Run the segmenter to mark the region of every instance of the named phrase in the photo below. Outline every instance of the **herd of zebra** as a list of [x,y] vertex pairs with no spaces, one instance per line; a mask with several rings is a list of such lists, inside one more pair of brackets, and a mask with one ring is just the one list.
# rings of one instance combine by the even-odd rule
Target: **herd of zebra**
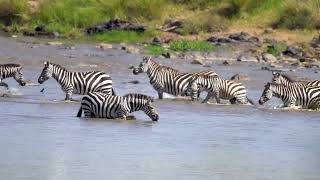
[[[111,118],[121,118],[126,119],[130,113],[141,110],[154,121],[158,121],[159,115],[152,104],[154,100],[151,96],[137,93],[130,93],[123,96],[117,96],[114,90],[111,77],[107,74],[101,71],[81,72],[72,72],[57,64],[50,62],[45,62],[44,67],[38,79],[39,84],[43,83],[52,76],[60,85],[62,89],[66,94],[65,99],[67,101],[74,100],[70,97],[74,94],[84,95],[81,100],[81,104],[77,116],[81,117],[83,111],[84,117]],[[203,71],[195,73],[182,73],[175,69],[159,64],[150,57],[144,57],[138,66],[133,68],[133,74],[137,75],[141,73],[146,73],[153,88],[157,91],[159,99],[163,99],[163,93],[170,94],[176,96],[190,96],[192,101],[199,99],[201,91],[206,91],[208,96],[201,102],[206,103],[213,98],[217,103],[221,103],[220,99],[227,100],[232,104],[243,104],[254,105],[253,101],[248,98],[245,86],[241,83],[236,81],[223,79],[215,71]],[[273,72],[272,82],[268,82],[265,86],[259,101],[261,105],[270,100],[273,96],[279,98],[283,101],[285,107],[298,107],[308,109],[320,109],[320,80],[308,81],[294,81],[286,75],[277,72]],[[23,65],[15,64],[4,64],[0,66],[0,86],[4,86],[8,88],[7,84],[2,81],[6,78],[13,77],[22,87],[27,84],[21,70]]]

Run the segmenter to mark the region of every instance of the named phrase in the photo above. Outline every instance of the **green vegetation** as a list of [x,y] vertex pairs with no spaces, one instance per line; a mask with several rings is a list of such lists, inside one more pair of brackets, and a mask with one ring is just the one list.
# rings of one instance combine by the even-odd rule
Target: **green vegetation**
[[149,40],[157,34],[155,31],[146,31],[145,33],[141,33],[129,31],[109,31],[111,32],[100,33],[90,36],[86,36],[86,39],[90,41],[104,42],[117,43],[125,42],[128,43],[141,42],[145,42]]
[[147,54],[156,55],[161,55],[167,53],[169,50],[165,48],[160,45],[151,45],[147,44],[149,45],[145,45],[144,49],[145,49]]
[[169,49],[175,51],[209,51],[215,49],[215,46],[205,41],[192,41],[184,40],[180,40],[178,41],[174,41],[169,44]]
[[[313,31],[320,29],[320,0],[307,0],[303,1],[297,0],[129,0],[35,0],[40,4],[36,11],[31,11],[28,5],[28,0],[0,0],[0,26],[6,25],[13,26],[15,30],[19,31],[22,29],[33,29],[37,26],[44,26],[47,32],[58,32],[65,37],[69,37],[82,38],[85,33],[85,29],[96,24],[117,18],[147,25],[149,28],[154,29],[169,19],[176,19],[183,21],[183,27],[176,31],[183,35],[203,34],[220,31],[224,31],[229,28],[260,28],[275,27],[290,31],[298,29]],[[89,37],[93,40],[102,41],[118,42],[128,38],[127,42],[141,42],[149,39],[152,35],[152,33],[141,34],[128,32],[111,32],[103,34],[99,34]]]
[[279,42],[279,43],[274,44],[267,47],[267,52],[274,55],[274,56],[278,56],[284,51],[287,49],[287,45],[284,43]]

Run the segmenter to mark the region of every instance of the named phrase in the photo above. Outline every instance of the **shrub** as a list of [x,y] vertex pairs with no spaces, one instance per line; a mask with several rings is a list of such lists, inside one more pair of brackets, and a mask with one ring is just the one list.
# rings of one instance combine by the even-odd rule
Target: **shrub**
[[156,55],[160,55],[164,54],[168,52],[169,51],[160,45],[151,45],[149,44],[144,47],[145,51],[146,49],[147,54]]
[[278,56],[284,51],[287,49],[287,45],[284,43],[280,42],[272,45],[267,46],[267,52],[274,55],[274,56]]
[[280,10],[280,16],[278,20],[272,25],[275,27],[283,27],[287,28],[291,30],[298,29],[310,28],[312,26],[313,22],[314,19],[312,15],[312,11],[307,7],[302,5],[303,6],[288,5],[290,6],[286,6],[281,12]]
[[20,23],[28,19],[29,17],[29,12],[28,5],[26,0],[0,0],[0,22],[1,20],[3,24],[7,26],[12,24],[13,22],[18,23]]

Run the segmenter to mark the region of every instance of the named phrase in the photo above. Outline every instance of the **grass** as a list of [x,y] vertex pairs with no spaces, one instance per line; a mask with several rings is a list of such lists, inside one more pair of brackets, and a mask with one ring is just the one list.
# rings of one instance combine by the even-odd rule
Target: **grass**
[[213,45],[205,41],[194,41],[184,40],[180,40],[178,41],[174,41],[169,44],[169,49],[175,51],[210,51],[215,49],[216,47]]
[[165,48],[160,45],[156,45],[148,44],[149,45],[145,45],[144,48],[147,54],[154,55],[161,55],[166,53],[170,51],[169,50]]
[[124,42],[128,43],[143,42],[148,42],[150,41],[152,37],[156,36],[157,32],[152,30],[148,30],[147,32],[141,33],[130,31],[112,31],[103,33],[99,33],[91,36],[86,36],[85,39],[91,41],[100,42],[119,43]]
[[287,49],[287,45],[284,43],[280,42],[272,45],[267,46],[267,52],[275,56],[279,56],[281,53]]
[[0,22],[5,25],[11,25],[15,22],[16,23],[20,23],[25,21],[30,20],[29,11],[26,0],[0,0]]

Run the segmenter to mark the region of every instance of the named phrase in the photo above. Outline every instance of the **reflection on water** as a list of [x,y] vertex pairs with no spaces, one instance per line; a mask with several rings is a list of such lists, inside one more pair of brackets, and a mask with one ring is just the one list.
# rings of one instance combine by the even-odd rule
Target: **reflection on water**
[[[31,179],[35,180],[52,179],[66,180],[75,179],[140,179],[249,179],[320,179],[320,160],[319,156],[320,148],[320,123],[319,112],[293,111],[274,110],[270,108],[280,104],[276,101],[272,101],[264,106],[240,106],[205,104],[195,101],[166,99],[162,101],[156,100],[155,105],[160,115],[160,122],[153,122],[142,112],[135,113],[137,120],[127,121],[119,120],[75,118],[80,102],[70,103],[63,102],[64,94],[54,80],[49,80],[40,86],[18,87],[13,80],[5,80],[19,91],[20,96],[0,99],[0,152],[1,156],[0,167],[0,179]],[[106,70],[112,75],[117,93],[138,92],[156,96],[145,75],[133,76],[126,66],[120,64],[124,62],[116,62],[112,68]],[[249,97],[256,101],[261,94],[262,79],[266,74],[258,70],[259,74],[246,84],[249,88]],[[41,70],[41,66],[37,67],[32,64],[24,68],[24,75],[30,79],[36,79]],[[221,67],[219,73],[228,77],[230,69]],[[139,80],[140,84],[123,84],[134,79]],[[134,59],[132,63],[137,63],[139,59]],[[43,87],[47,89],[42,93],[40,92]],[[80,95],[74,97],[80,100]],[[253,70],[249,73],[258,73]]]

